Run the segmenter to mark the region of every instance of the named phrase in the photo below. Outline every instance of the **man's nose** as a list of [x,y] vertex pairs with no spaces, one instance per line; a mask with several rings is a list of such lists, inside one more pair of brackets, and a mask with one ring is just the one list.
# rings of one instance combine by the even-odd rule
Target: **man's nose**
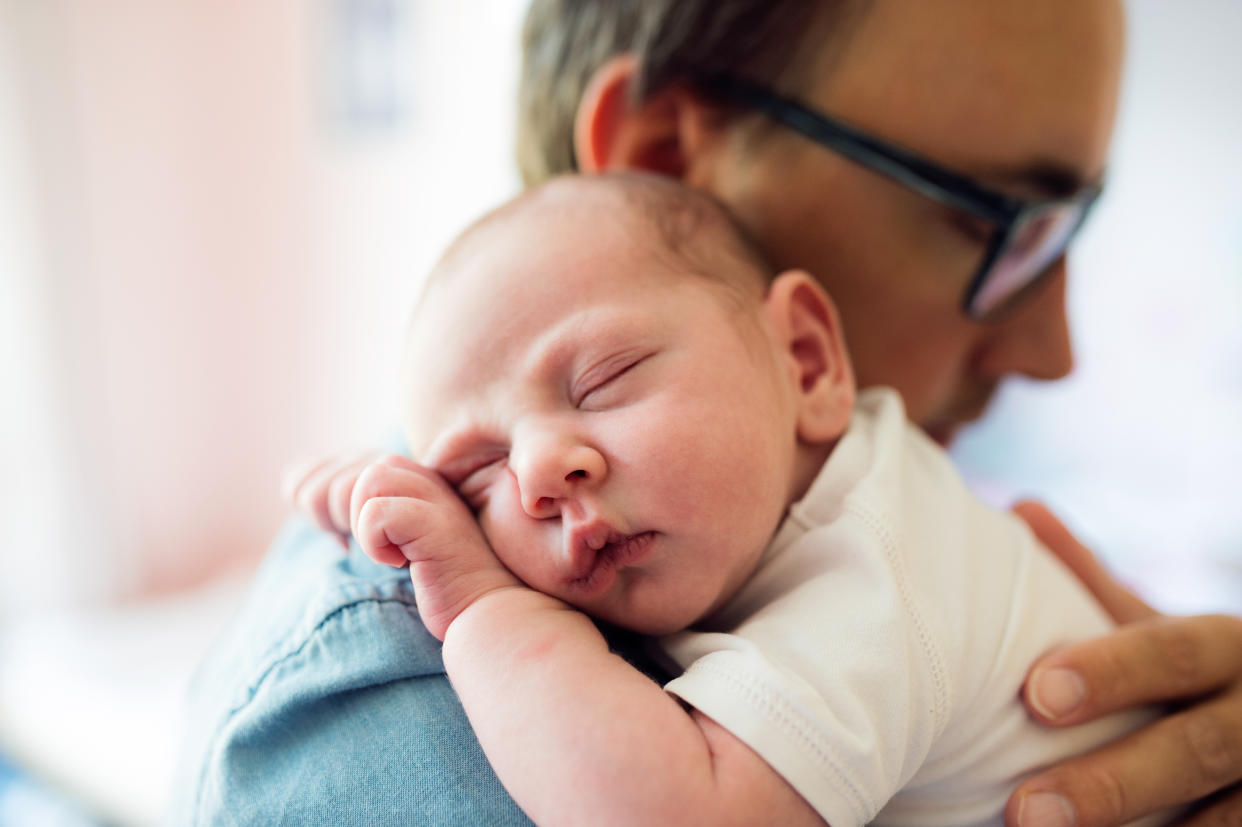
[[1067,267],[1063,257],[1054,264],[1045,284],[1009,317],[999,322],[976,363],[976,368],[986,376],[997,379],[1016,373],[1038,380],[1054,380],[1063,378],[1073,369],[1074,361],[1066,304]]
[[549,430],[527,433],[522,440],[510,448],[510,467],[517,481],[523,508],[528,515],[539,519],[560,516],[565,503],[585,490],[597,487],[607,474],[607,465],[602,454],[592,446],[567,434]]

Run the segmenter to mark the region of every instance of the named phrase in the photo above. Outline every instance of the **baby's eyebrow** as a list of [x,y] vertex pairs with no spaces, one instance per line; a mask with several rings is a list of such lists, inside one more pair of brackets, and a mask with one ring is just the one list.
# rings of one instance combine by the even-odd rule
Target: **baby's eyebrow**
[[587,308],[561,320],[536,340],[522,361],[522,369],[527,377],[543,376],[558,369],[566,369],[580,359],[583,351],[607,345],[608,341],[615,341],[634,334],[635,330],[635,321],[632,313],[613,309]]
[[538,339],[530,349],[520,367],[520,375],[527,381],[539,381],[565,372],[574,361],[584,346],[587,335],[584,331],[598,329],[582,316],[589,314],[577,314],[565,322],[557,325]]
[[557,380],[566,382],[565,392],[572,394],[571,384],[580,384],[583,380],[582,374],[592,371],[599,364],[613,360],[621,350],[636,351],[646,348],[652,335],[631,313],[601,312],[588,312],[578,314],[552,330],[532,349],[523,367],[526,376],[533,381]]

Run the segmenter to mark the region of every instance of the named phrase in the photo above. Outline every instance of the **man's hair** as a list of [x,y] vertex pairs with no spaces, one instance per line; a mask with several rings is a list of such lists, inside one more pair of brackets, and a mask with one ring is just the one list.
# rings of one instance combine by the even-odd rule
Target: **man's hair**
[[631,91],[633,106],[672,84],[685,84],[702,92],[701,83],[719,74],[739,74],[763,83],[786,82],[791,92],[800,91],[801,79],[795,76],[807,61],[798,52],[805,39],[819,39],[815,51],[830,47],[831,34],[847,27],[834,25],[848,4],[847,0],[532,0],[523,27],[516,152],[519,169],[527,185],[578,169],[573,146],[574,121],[581,98],[593,74],[611,58],[628,53],[638,58],[637,76]]

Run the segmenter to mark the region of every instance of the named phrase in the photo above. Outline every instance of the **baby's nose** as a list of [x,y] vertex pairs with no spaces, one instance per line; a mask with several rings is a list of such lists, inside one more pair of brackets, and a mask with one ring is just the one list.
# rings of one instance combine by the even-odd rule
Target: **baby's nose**
[[563,503],[585,488],[594,488],[602,482],[606,474],[607,467],[603,457],[596,449],[579,441],[559,439],[554,435],[533,438],[510,454],[510,465],[517,480],[524,511],[533,518],[559,517]]

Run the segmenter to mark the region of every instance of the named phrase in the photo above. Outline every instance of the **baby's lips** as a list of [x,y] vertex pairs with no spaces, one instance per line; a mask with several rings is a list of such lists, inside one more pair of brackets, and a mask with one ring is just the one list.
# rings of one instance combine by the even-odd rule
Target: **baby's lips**
[[564,538],[564,555],[567,579],[572,581],[585,579],[592,571],[596,564],[599,550],[603,548],[616,537],[625,537],[601,519],[593,519],[585,522],[567,526]]

